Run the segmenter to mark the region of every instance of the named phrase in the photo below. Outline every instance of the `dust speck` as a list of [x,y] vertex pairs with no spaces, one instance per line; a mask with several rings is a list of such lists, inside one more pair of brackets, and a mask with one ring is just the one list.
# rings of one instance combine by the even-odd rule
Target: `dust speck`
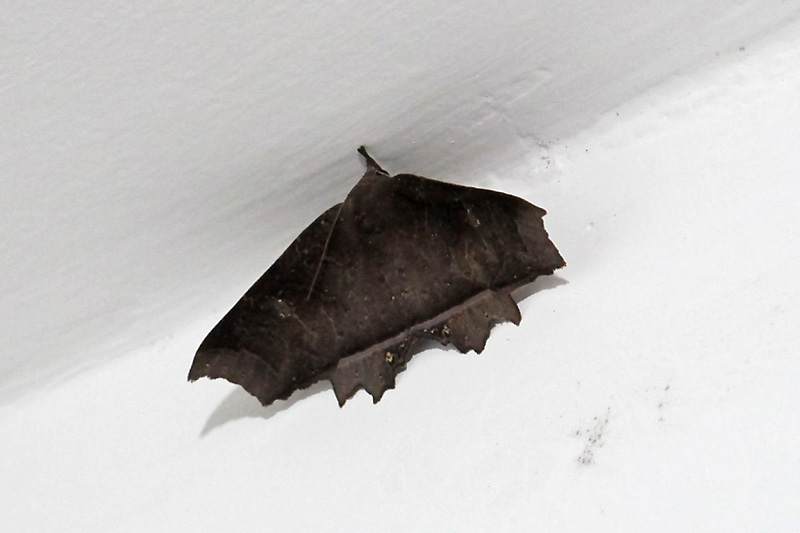
[[576,431],[575,436],[582,437],[586,439],[584,448],[578,459],[579,464],[586,465],[594,464],[594,458],[598,448],[601,448],[604,444],[604,436],[607,425],[609,421],[610,411],[609,407],[604,416],[598,416],[593,419],[590,427],[585,429],[580,429]]

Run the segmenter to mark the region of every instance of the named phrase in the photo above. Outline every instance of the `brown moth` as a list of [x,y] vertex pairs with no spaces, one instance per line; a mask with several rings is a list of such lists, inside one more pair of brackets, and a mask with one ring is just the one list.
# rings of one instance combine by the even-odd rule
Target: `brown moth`
[[366,159],[367,171],[342,202],[330,208],[310,224],[222,319],[199,346],[188,379],[223,378],[242,387],[266,406],[320,380],[329,380],[341,406],[362,387],[378,402],[410,359],[415,341],[427,337],[463,351],[481,352],[494,325],[508,321],[519,324],[522,316],[510,292],[566,265],[543,226],[545,211],[518,197],[489,190],[451,184],[409,174],[390,175],[361,147],[358,152]]

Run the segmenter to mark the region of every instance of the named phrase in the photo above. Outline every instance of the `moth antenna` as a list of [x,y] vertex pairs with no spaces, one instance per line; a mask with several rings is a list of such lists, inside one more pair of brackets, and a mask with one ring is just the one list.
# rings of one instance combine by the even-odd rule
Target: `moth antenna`
[[358,153],[364,157],[366,161],[367,168],[375,170],[376,172],[384,175],[389,176],[389,173],[385,170],[367,153],[366,149],[363,145],[358,148]]
[[[324,245],[323,250],[313,277],[306,297],[306,301],[310,301],[314,289],[327,253],[331,238],[342,211],[343,207],[348,198],[346,198],[340,205],[332,224]],[[372,169],[376,172],[388,176],[390,175],[367,153],[366,149],[362,144],[357,151],[365,158],[368,169]]]
[[325,259],[333,232],[340,217],[344,204],[344,200],[339,206],[335,217],[332,223],[330,230],[326,239],[320,259],[311,282],[307,296],[305,301],[310,301],[311,296]]

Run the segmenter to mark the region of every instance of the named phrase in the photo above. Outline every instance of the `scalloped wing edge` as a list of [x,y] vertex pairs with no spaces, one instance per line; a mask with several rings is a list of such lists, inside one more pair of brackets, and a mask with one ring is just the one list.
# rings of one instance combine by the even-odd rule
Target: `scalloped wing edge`
[[499,292],[489,291],[465,305],[456,307],[439,316],[434,323],[424,325],[411,331],[400,341],[385,347],[381,346],[343,358],[323,379],[328,379],[332,385],[340,408],[362,388],[373,397],[373,403],[378,403],[386,391],[395,388],[396,376],[405,369],[413,354],[411,349],[416,341],[424,338],[433,339],[444,345],[452,345],[462,353],[473,351],[481,354],[494,326],[509,321],[518,326],[522,318],[518,306],[510,295],[510,290]]

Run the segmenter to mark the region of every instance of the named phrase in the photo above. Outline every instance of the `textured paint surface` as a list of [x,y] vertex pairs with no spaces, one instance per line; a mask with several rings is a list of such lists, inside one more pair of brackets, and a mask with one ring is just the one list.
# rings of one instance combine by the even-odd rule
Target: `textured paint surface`
[[[311,389],[290,410],[277,403],[266,410],[253,398],[224,381],[185,383],[186,369],[200,340],[248,287],[224,284],[244,270],[253,280],[309,221],[292,219],[298,203],[286,208],[286,231],[275,246],[231,266],[225,235],[197,237],[190,259],[184,238],[190,226],[209,226],[196,203],[151,191],[152,201],[172,214],[172,226],[134,210],[130,235],[141,222],[153,223],[155,237],[130,237],[154,253],[142,255],[106,245],[80,260],[95,263],[95,290],[105,289],[110,310],[120,293],[105,276],[113,265],[130,263],[140,273],[156,267],[171,282],[196,271],[181,287],[197,287],[197,276],[209,282],[193,301],[207,303],[209,292],[229,291],[215,306],[194,310],[201,318],[165,338],[0,410],[0,517],[3,531],[371,531],[749,531],[794,532],[800,530],[800,417],[800,358],[800,283],[796,280],[800,258],[800,129],[800,26],[795,24],[763,41],[748,41],[720,51],[708,68],[680,76],[604,114],[593,127],[552,142],[509,170],[474,175],[481,185],[531,199],[548,208],[547,229],[570,265],[557,274],[569,283],[522,301],[521,327],[498,326],[484,353],[476,358],[437,349],[414,359],[395,391],[376,405],[361,391],[340,411],[324,387]],[[23,327],[33,308],[15,305],[17,321],[3,321],[4,339],[18,339],[15,323],[40,346],[63,340],[48,317],[76,316],[70,330],[98,332],[79,289],[91,286],[78,274],[51,279],[49,288],[66,283],[65,294],[25,287],[37,310],[52,306],[34,332]],[[246,226],[236,244],[241,250],[275,229],[259,216],[287,199],[264,194],[269,203],[234,221],[247,201],[230,204],[230,228]],[[153,144],[152,158],[129,157],[138,137],[133,134],[112,153],[143,167],[175,159],[194,160],[170,143]],[[215,130],[239,156],[203,172],[228,177],[224,165],[240,170],[263,156],[229,135],[241,122],[232,120],[230,129]],[[440,172],[432,164],[447,153],[435,144],[424,163],[379,159],[387,165],[454,181],[464,169]],[[108,168],[79,151],[53,151],[52,170]],[[672,40],[703,41],[673,17],[653,12],[652,26],[670,25]],[[14,203],[14,213],[47,214],[55,196]],[[19,303],[23,271],[38,275],[33,254],[27,267],[3,279]],[[360,138],[319,142],[329,153],[343,153],[366,139]],[[249,187],[229,178],[230,199],[263,190],[256,178]],[[118,31],[119,39],[135,50],[165,50],[163,41],[132,41]],[[66,228],[36,248],[57,259]],[[165,308],[175,295],[146,275],[141,286],[160,294]],[[572,46],[558,27],[549,27],[553,47]],[[160,183],[191,196],[201,191],[171,182],[165,172]],[[135,172],[126,183],[148,190],[147,173]],[[196,150],[199,170],[221,153]],[[155,252],[162,238],[178,248],[167,257]],[[72,180],[75,198],[101,202]],[[338,200],[331,188],[316,207],[321,210]],[[315,177],[315,185],[350,173],[337,171]],[[217,39],[220,50],[243,45],[234,39]],[[736,2],[742,10],[762,8],[767,2]],[[169,115],[154,129],[174,133]],[[585,82],[568,94],[591,96]],[[159,79],[146,61],[131,64]],[[210,188],[208,205],[218,201],[221,189]],[[114,229],[98,223],[95,239]],[[503,157],[488,166],[497,169],[511,160]],[[207,122],[186,130],[208,133]],[[86,15],[72,24],[97,23]],[[564,115],[581,112],[559,104]],[[78,250],[83,239],[63,243]],[[243,81],[222,77],[219,84]]]

